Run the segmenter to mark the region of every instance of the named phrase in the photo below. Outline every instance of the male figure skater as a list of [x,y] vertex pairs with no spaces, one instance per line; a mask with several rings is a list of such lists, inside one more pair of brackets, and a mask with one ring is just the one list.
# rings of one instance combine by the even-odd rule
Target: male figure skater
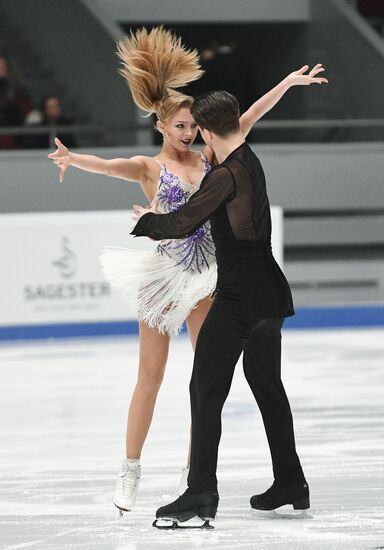
[[198,96],[191,110],[206,144],[214,150],[219,163],[204,179],[200,188],[179,211],[157,216],[153,210],[135,206],[137,223],[131,234],[138,236],[147,236],[155,240],[184,238],[192,234],[210,218],[218,266],[218,279],[214,302],[199,333],[190,385],[192,424],[192,438],[191,461],[187,491],[172,503],[157,510],[156,519],[171,519],[174,525],[197,516],[209,527],[209,520],[215,518],[218,502],[216,470],[218,449],[221,433],[221,411],[230,389],[235,366],[242,351],[245,376],[261,411],[272,458],[274,483],[265,493],[251,497],[251,507],[260,510],[271,510],[291,503],[296,510],[309,509],[309,489],[296,451],[291,410],[281,379],[281,329],[285,317],[295,314],[288,283],[273,257],[271,249],[271,219],[263,169],[258,159],[244,140],[239,127],[239,106],[236,98],[225,91],[215,91]]

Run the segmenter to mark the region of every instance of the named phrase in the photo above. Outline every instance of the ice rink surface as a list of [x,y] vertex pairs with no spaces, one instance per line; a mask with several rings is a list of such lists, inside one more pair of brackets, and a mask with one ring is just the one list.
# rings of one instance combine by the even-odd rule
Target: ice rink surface
[[127,408],[136,377],[138,346],[136,337],[21,344],[1,344],[0,349],[1,400],[0,405],[0,549],[79,550],[169,550],[173,549],[344,550],[384,548],[384,440],[383,435],[384,329],[325,331],[286,331],[284,335],[283,378],[293,409],[298,449],[311,490],[311,513],[308,519],[257,519],[250,512],[249,497],[268,488],[272,482],[269,452],[259,412],[238,364],[231,393],[224,410],[218,474],[221,499],[215,531],[157,531],[151,525],[157,507],[173,499],[181,470],[185,462],[188,444],[189,416],[188,385],[193,357],[189,342],[184,335],[173,341],[166,375],[158,401],[153,424],[144,450],[141,488],[136,509],[120,519],[112,504],[114,484],[124,450],[124,439]]

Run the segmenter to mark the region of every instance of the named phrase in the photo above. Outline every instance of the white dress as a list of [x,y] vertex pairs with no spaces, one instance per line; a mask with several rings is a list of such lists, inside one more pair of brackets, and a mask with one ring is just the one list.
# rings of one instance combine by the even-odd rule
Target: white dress
[[[139,251],[120,248],[105,248],[100,259],[104,276],[113,288],[118,290],[137,310],[138,319],[163,334],[176,335],[182,327],[184,321],[200,300],[212,294],[216,286],[217,272],[215,249],[211,236],[210,223],[207,222],[186,239],[174,239],[161,241],[154,251]],[[185,182],[166,168],[162,163],[156,195],[159,213],[167,213],[180,209],[199,188],[201,182],[193,185]],[[211,167],[206,158],[201,154],[204,176],[208,173]]]

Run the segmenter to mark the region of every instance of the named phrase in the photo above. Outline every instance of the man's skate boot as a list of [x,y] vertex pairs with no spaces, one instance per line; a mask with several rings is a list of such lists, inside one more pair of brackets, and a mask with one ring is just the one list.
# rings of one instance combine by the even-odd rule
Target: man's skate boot
[[153,526],[162,529],[191,528],[201,528],[212,529],[213,527],[209,522],[215,519],[219,500],[219,496],[217,491],[209,491],[194,493],[187,489],[178,499],[168,505],[160,507],[156,513],[156,519],[153,523]]
[[281,486],[275,482],[267,491],[262,494],[252,496],[250,500],[251,507],[258,512],[274,512],[276,509],[286,505],[292,505],[295,512],[297,513],[283,514],[276,514],[280,517],[302,517],[306,516],[306,512],[310,507],[310,501],[308,484],[306,482],[294,484],[289,486]]
[[122,516],[124,511],[131,511],[135,503],[141,475],[141,467],[139,461],[133,461],[128,459],[124,459],[116,484],[116,487],[114,497],[114,504],[120,511],[120,516]]

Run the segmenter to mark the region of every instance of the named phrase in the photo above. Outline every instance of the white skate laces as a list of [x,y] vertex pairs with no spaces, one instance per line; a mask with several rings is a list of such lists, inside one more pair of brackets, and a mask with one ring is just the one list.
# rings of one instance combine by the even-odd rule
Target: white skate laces
[[135,503],[140,481],[141,471],[139,460],[134,463],[124,458],[117,481],[114,499],[115,506],[121,510],[130,511],[133,507]]

